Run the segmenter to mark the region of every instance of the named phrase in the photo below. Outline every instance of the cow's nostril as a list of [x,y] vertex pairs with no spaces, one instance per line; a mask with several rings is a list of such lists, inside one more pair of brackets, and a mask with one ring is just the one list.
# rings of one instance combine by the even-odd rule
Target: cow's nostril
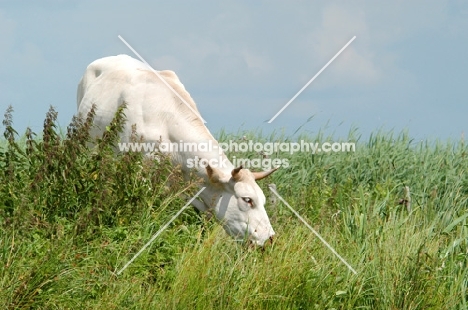
[[273,236],[270,236],[269,239],[270,243],[273,243]]

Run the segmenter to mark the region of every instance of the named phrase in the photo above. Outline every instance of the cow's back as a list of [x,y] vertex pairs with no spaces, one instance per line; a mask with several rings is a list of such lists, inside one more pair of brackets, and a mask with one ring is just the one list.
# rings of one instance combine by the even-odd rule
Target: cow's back
[[[202,122],[198,118],[160,79],[151,69],[141,62],[126,55],[104,57],[91,63],[87,68],[84,75],[79,84],[77,95],[78,112],[80,116],[84,117],[95,103],[96,113],[92,135],[96,136],[101,134],[114,116],[119,106],[126,102],[127,106],[125,113],[127,120],[121,139],[126,142],[130,137],[132,124],[136,124],[138,134],[142,135],[146,141],[173,140],[180,137],[172,137],[171,133],[177,134],[181,128],[187,128],[187,126],[204,127]],[[169,71],[158,72],[166,81],[194,110],[198,112],[194,102],[174,72]]]

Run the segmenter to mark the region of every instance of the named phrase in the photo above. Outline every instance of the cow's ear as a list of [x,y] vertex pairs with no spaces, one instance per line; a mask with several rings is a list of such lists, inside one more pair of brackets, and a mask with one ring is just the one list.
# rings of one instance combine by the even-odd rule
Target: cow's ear
[[219,169],[213,168],[209,165],[207,165],[206,168],[207,175],[210,182],[215,183],[219,183],[220,181],[220,174],[218,170]]
[[243,166],[241,164],[240,166],[232,170],[231,174],[232,178],[236,181],[239,181],[241,176],[240,173],[241,169],[242,171]]

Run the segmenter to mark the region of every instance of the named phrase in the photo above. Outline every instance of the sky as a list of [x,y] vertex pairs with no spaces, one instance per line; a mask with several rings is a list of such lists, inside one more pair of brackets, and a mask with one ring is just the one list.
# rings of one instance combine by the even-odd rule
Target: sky
[[[77,86],[88,64],[102,57],[121,54],[136,55],[118,38],[119,34],[156,70],[173,69],[194,99],[211,132],[249,130],[296,132],[315,134],[320,131],[345,139],[352,127],[365,137],[379,130],[399,132],[406,130],[416,139],[460,140],[468,130],[467,82],[468,78],[468,2],[460,0],[368,1],[102,1],[45,0],[41,1],[0,1],[0,114],[13,105],[14,128],[21,134],[28,126],[35,132],[41,132],[45,115],[51,105],[56,109],[60,126],[66,127],[77,109],[76,96]],[[354,35],[356,39],[272,122],[268,122]]]

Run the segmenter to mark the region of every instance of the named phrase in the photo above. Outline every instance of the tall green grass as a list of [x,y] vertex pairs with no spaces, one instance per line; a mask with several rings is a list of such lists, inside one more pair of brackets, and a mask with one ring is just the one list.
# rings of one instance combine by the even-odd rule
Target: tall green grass
[[[290,166],[279,170],[259,184],[269,197],[268,183],[276,184],[277,190],[359,273],[354,276],[280,201],[266,206],[277,235],[273,243],[263,249],[249,247],[233,240],[225,234],[219,224],[189,208],[119,276],[115,274],[185,202],[184,195],[193,195],[197,188],[197,179],[185,180],[167,159],[150,160],[137,153],[116,154],[114,146],[125,118],[123,109],[117,113],[114,121],[92,149],[87,147],[90,138],[88,132],[94,116],[92,111],[86,120],[73,120],[64,137],[55,124],[56,114],[51,108],[46,118],[40,139],[29,130],[22,140],[13,129],[12,110],[7,110],[4,120],[4,139],[0,144],[0,307],[11,309],[281,309],[467,309],[467,287],[468,149],[463,141],[414,141],[408,133],[377,132],[364,142],[355,129],[343,140],[356,142],[356,151],[345,153],[275,153],[271,157],[288,158]],[[276,133],[268,135],[253,131],[217,134],[220,141],[250,139],[262,142],[294,142],[302,139],[313,142],[334,142],[333,137],[322,134],[290,136]],[[403,186],[409,186],[411,194],[411,210],[404,205]],[[243,154],[232,152],[230,156],[264,157],[256,153]]]

